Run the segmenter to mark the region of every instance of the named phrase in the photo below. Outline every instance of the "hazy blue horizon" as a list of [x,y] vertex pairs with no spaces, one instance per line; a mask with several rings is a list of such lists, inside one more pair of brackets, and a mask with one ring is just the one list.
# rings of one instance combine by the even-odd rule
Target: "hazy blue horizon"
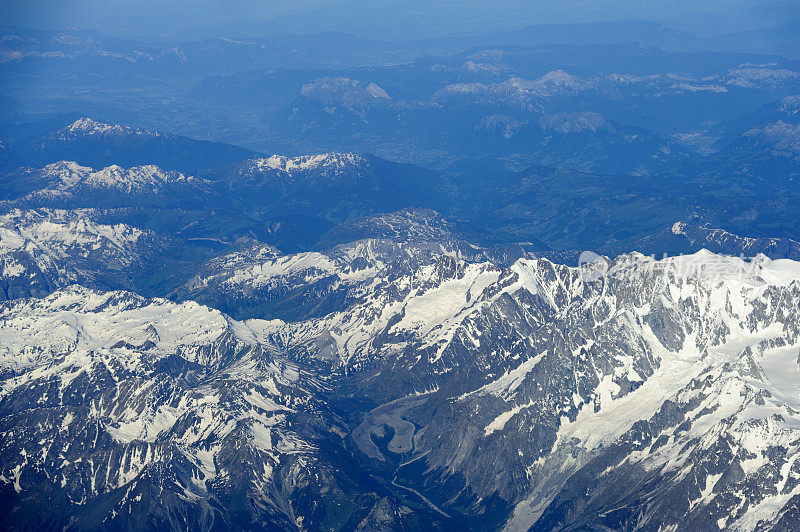
[[226,36],[255,37],[269,35],[339,32],[363,37],[393,40],[474,35],[488,32],[518,29],[532,25],[629,20],[651,20],[681,30],[701,34],[715,34],[782,25],[800,20],[800,10],[794,1],[779,0],[767,2],[706,0],[688,5],[681,1],[639,2],[568,0],[555,7],[549,2],[542,1],[515,3],[501,1],[481,2],[475,0],[442,2],[370,0],[299,0],[290,4],[249,0],[160,2],[155,0],[71,1],[40,0],[26,3],[4,2],[0,6],[0,19],[6,25],[43,29],[70,27],[95,30],[118,37],[163,40],[182,40]]

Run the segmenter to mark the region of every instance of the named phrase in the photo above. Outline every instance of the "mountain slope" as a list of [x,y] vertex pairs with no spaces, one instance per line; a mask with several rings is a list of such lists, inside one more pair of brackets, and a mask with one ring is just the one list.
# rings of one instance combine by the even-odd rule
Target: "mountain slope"
[[712,228],[710,223],[696,215],[674,223],[669,228],[635,242],[633,247],[642,253],[659,255],[668,254],[691,253],[704,249],[723,254],[750,258],[762,254],[772,259],[785,259],[800,260],[800,242],[787,238],[753,237],[741,236],[719,228]]
[[164,250],[167,241],[152,233],[122,224],[107,225],[96,223],[97,212],[91,210],[77,211],[49,210],[43,209],[26,211],[15,210],[0,216],[0,299],[12,299],[33,296],[41,297],[60,287],[75,283],[81,283],[99,287],[132,287],[136,270],[144,267],[144,261]]

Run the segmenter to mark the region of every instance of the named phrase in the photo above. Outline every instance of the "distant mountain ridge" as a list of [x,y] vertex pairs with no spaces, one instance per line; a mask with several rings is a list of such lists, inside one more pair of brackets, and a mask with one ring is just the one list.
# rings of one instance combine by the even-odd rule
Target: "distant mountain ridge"
[[[761,255],[774,259],[783,259],[800,260],[800,242],[787,238],[765,237],[753,237],[735,234],[724,229],[712,227],[711,223],[696,214],[685,219],[674,223],[664,230],[641,239],[631,245],[639,252],[661,256],[665,254],[682,254],[693,253],[703,249],[716,253],[751,258]],[[612,248],[609,253],[620,250]]]
[[256,152],[235,146],[199,140],[172,134],[115,124],[104,123],[83,117],[61,129],[14,144],[11,149],[16,158],[31,166],[41,166],[65,159],[73,160],[86,166],[105,167],[114,164],[122,166],[156,165],[166,169],[192,173],[256,156]]

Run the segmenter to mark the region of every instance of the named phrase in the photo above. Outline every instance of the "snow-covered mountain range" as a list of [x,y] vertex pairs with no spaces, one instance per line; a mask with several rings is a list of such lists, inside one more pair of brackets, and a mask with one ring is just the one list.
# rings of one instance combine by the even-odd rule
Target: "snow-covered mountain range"
[[704,1],[690,9],[679,2],[561,2],[394,2],[382,0],[271,2],[123,2],[104,10],[57,9],[53,2],[5,2],[0,19],[0,531],[120,532],[127,531],[219,532],[261,530],[370,532],[565,531],[800,531],[800,15],[791,0]]
[[[119,526],[209,529],[217,527],[348,528],[380,521],[392,527],[427,525],[528,529],[601,526],[613,529],[663,526],[754,530],[793,528],[800,491],[800,365],[800,265],[790,260],[731,258],[706,252],[659,260],[631,253],[612,260],[602,276],[530,256],[503,263],[461,254],[441,244],[424,246],[412,239],[364,239],[326,252],[288,255],[256,242],[240,241],[238,250],[207,263],[180,295],[249,311],[252,318],[239,322],[208,306],[70,286],[35,297],[14,298],[0,305],[3,442],[0,488],[12,506],[3,519],[46,518],[49,523],[108,529]],[[123,261],[143,234],[132,229],[76,222],[63,212],[16,212],[5,217],[4,247],[24,238],[65,263],[83,260],[64,251],[71,243],[98,250],[98,261]],[[269,314],[283,313],[284,319],[259,319]]]
[[[641,206],[678,185],[634,176],[600,176],[539,166],[474,183],[366,154],[332,152],[308,156],[250,156],[197,172],[150,164],[89,166],[67,159],[3,172],[0,212],[0,527],[20,529],[159,529],[418,530],[684,529],[793,530],[800,524],[800,246],[794,238],[745,237],[702,217],[643,208],[633,223],[591,215],[619,211],[631,198],[606,195],[612,187],[640,190]],[[173,138],[147,131],[80,120],[53,137],[59,141],[114,137]],[[538,125],[558,136],[616,128],[597,114],[550,115]],[[604,224],[629,239],[605,238],[609,259],[566,246],[552,250],[536,234],[556,243],[584,242]],[[537,81],[536,90],[576,91],[574,77],[554,72]],[[767,150],[760,154],[793,168],[791,159]],[[369,97],[389,101],[373,86]]]

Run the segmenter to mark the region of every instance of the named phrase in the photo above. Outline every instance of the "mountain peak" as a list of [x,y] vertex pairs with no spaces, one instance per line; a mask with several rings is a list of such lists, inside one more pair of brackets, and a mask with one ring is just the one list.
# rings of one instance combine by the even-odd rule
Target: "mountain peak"
[[783,98],[780,103],[780,109],[788,115],[793,115],[800,112],[800,95],[791,95]]
[[303,85],[301,93],[304,97],[323,102],[334,103],[347,106],[358,105],[368,105],[378,102],[392,100],[391,96],[382,88],[374,82],[368,82],[341,76],[339,77],[323,77]]
[[88,117],[82,117],[77,120],[60,131],[67,133],[84,135],[89,135],[113,133],[122,133],[130,130],[131,128],[124,126],[113,124],[98,122]]
[[321,154],[295,157],[289,157],[275,154],[267,158],[250,159],[248,169],[257,171],[278,170],[289,174],[320,169],[328,169],[339,170],[361,165],[367,162],[364,156],[353,153],[338,153],[334,152]]
[[586,112],[565,113],[553,114],[545,114],[538,121],[543,130],[552,130],[563,134],[574,133],[579,133],[588,131],[593,132],[612,128],[611,124],[600,114],[595,112],[586,111]]
[[44,166],[43,173],[53,180],[52,186],[60,190],[73,188],[80,183],[95,188],[120,189],[130,192],[167,183],[184,182],[193,180],[193,178],[176,171],[166,171],[156,165],[147,165],[124,168],[118,165],[111,165],[98,170],[83,166],[73,161],[60,161]]
[[790,259],[797,260],[800,256],[800,243],[789,238],[740,236],[724,229],[711,227],[709,223],[696,215],[676,222],[665,232],[655,235],[651,239],[657,242],[665,236],[673,235],[682,239],[690,249],[695,249],[700,246],[709,249],[714,252],[751,257],[759,255],[764,255],[773,259]]
[[327,237],[333,241],[344,242],[349,239],[356,240],[368,238],[379,239],[386,239],[398,242],[413,241],[426,241],[430,242],[453,239],[455,229],[451,223],[434,210],[422,208],[407,208],[396,212],[384,213],[349,220],[332,229]]
[[56,136],[63,139],[75,138],[85,136],[131,135],[138,135],[157,136],[161,135],[160,133],[140,128],[135,128],[125,125],[100,122],[88,117],[82,117],[62,129],[55,132]]
[[563,85],[568,85],[580,82],[580,78],[567,73],[564,70],[558,69],[556,70],[550,71],[543,75],[538,80],[539,83],[549,83]]
[[83,166],[74,161],[61,160],[57,162],[46,165],[43,169],[43,174],[57,183],[59,187],[69,187],[74,185],[94,170],[92,168]]
[[87,184],[112,188],[139,189],[149,186],[154,186],[170,182],[187,181],[192,178],[175,171],[165,171],[157,166],[151,165],[138,166],[126,169],[114,164],[98,171],[90,173],[85,180]]
[[776,157],[795,158],[800,157],[800,125],[794,125],[783,121],[779,121],[759,128],[755,128],[750,130],[745,133],[744,137],[756,147],[767,150],[769,154]]

